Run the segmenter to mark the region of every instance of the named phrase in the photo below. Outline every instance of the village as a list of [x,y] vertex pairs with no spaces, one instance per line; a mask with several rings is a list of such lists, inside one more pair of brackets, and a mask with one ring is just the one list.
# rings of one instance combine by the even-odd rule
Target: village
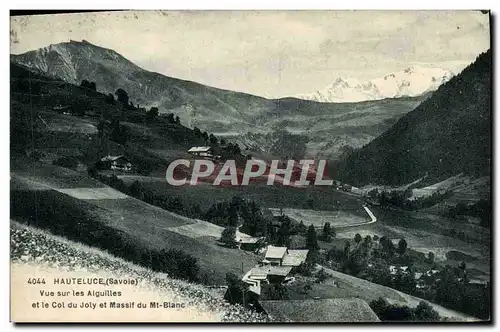
[[[367,301],[363,299],[334,295],[343,291],[342,284],[332,279],[325,284],[325,280],[333,278],[325,271],[330,270],[338,271],[419,296],[424,299],[431,299],[443,276],[442,267],[435,264],[433,256],[425,257],[416,254],[398,239],[391,239],[366,236],[363,240],[357,233],[353,241],[336,239],[335,243],[341,243],[338,249],[333,246],[310,248],[299,245],[288,246],[271,241],[265,236],[251,236],[240,231],[243,217],[239,215],[237,225],[230,233],[221,228],[221,236],[218,240],[219,245],[236,250],[251,252],[260,257],[257,264],[229,281],[225,297],[231,302],[239,303],[270,315],[283,315],[294,318],[298,313],[293,303],[302,303],[299,311],[303,311],[305,305],[311,301],[322,302],[321,307],[328,308],[336,301],[343,300],[342,308],[368,320],[378,319]],[[126,174],[135,173],[135,168],[130,159],[123,155],[108,155],[101,158],[95,166],[99,169]],[[222,151],[215,151],[211,146],[198,146],[188,149],[186,153],[197,159],[220,160]],[[270,221],[269,227],[277,234],[287,219],[286,214],[280,209],[262,209]],[[485,286],[484,282],[477,280],[469,280],[464,268],[455,273],[453,279],[458,282],[466,280],[481,287]],[[355,194],[357,188],[336,181],[333,189]],[[359,227],[376,221],[376,217],[366,204],[364,205],[369,221],[351,225]],[[318,294],[317,287],[328,287],[324,294]],[[318,232],[322,232],[325,224],[315,226]],[[320,321],[328,318],[315,316]],[[410,257],[421,257],[416,260]]]
[[[344,286],[325,271],[338,271],[410,294],[432,301],[436,295],[436,290],[441,287],[443,277],[455,284],[468,283],[469,287],[476,284],[479,290],[487,286],[485,281],[473,279],[467,275],[465,266],[443,271],[443,267],[435,263],[433,253],[426,256],[419,254],[407,247],[403,239],[391,239],[366,236],[364,239],[357,234],[355,238],[350,240],[335,239],[335,243],[341,243],[339,248],[329,246],[312,250],[303,246],[278,244],[274,241],[269,242],[265,236],[251,236],[240,231],[242,217],[238,215],[238,225],[228,238],[223,229],[218,240],[219,245],[256,254],[260,258],[258,263],[250,269],[244,270],[229,283],[225,299],[274,316],[284,315],[295,318],[312,301],[321,302],[321,308],[328,308],[336,302],[341,300],[346,311],[370,321],[379,319],[370,307],[370,302],[357,296],[343,296],[336,295],[345,293]],[[136,172],[131,160],[123,155],[108,155],[101,158],[96,165],[101,170],[128,174]],[[189,148],[186,153],[196,158],[218,161],[222,157],[208,145]],[[282,227],[286,214],[280,209],[262,209],[270,221],[269,226],[277,233]],[[357,188],[335,181],[334,189],[355,194]],[[357,227],[375,222],[376,218],[367,205],[362,205],[371,221],[351,225]],[[328,318],[316,316],[323,311],[317,311],[315,319],[321,321]],[[315,226],[318,232],[322,231],[325,224]],[[303,303],[297,308],[294,303]],[[322,294],[318,289],[326,289]],[[338,315],[335,320],[343,320]],[[331,314],[323,312],[323,316]]]
[[[230,282],[225,296],[231,301],[246,305],[259,311],[263,311],[270,315],[297,319],[297,315],[308,305],[331,307],[332,303],[337,303],[335,307],[336,318],[340,320],[344,310],[367,321],[378,321],[377,317],[370,307],[370,303],[357,297],[342,297],[332,296],[331,290],[319,295],[311,289],[319,286],[327,280],[333,278],[324,271],[329,269],[315,263],[309,272],[304,267],[310,265],[309,249],[290,249],[285,246],[278,246],[271,244],[267,244],[265,238],[253,237],[237,231],[234,240],[233,250],[242,250],[249,251],[259,254],[262,258],[259,263],[249,270],[242,273],[239,284]],[[407,282],[414,285],[415,290],[421,294],[431,291],[440,283],[443,276],[442,271],[437,268],[416,272],[414,267],[402,264],[386,265],[386,271],[379,271],[381,267],[369,262],[366,267],[366,274],[386,274],[390,283]],[[317,322],[325,320],[333,314],[321,310],[312,314]],[[342,294],[342,282],[336,282],[334,278],[326,283],[332,288],[338,288]],[[361,240],[351,255],[357,254],[357,248],[362,248],[366,242]],[[298,311],[292,303],[303,303]],[[382,245],[374,244],[375,250],[382,250]],[[227,245],[227,240],[220,238],[221,245]],[[483,282],[475,281],[479,287],[485,286]],[[398,240],[390,241],[397,248]],[[301,294],[297,298],[296,289],[300,289]],[[466,272],[461,273],[462,278],[467,278]],[[339,301],[343,302],[341,307],[337,305]],[[329,255],[322,250],[323,254]]]

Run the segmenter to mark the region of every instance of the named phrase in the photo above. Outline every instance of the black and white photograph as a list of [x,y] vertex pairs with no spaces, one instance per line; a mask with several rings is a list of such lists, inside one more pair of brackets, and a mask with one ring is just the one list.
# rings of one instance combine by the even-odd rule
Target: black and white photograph
[[492,322],[492,43],[492,13],[488,10],[103,10],[74,12],[10,11],[10,321],[17,323],[119,322],[124,323],[335,323],[488,324]]

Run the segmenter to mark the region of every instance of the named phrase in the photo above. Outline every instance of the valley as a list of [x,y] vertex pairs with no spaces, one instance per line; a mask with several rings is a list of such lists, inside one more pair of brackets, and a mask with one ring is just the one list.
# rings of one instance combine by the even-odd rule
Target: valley
[[[370,301],[387,295],[390,300],[418,306],[416,292],[428,300],[446,304],[441,307],[433,303],[446,318],[458,314],[447,310],[465,307],[465,296],[455,302],[432,293],[437,284],[425,285],[430,294],[419,292],[412,278],[407,294],[395,288],[408,286],[397,277],[390,281],[394,289],[365,279],[371,276],[373,264],[385,272],[392,266],[415,267],[422,273],[437,269],[453,271],[452,283],[458,280],[457,267],[466,264],[458,273],[468,273],[468,281],[490,286],[491,235],[486,223],[463,220],[463,214],[472,214],[469,219],[478,219],[477,212],[466,205],[464,212],[457,208],[459,202],[475,204],[480,200],[489,200],[489,155],[484,149],[471,156],[465,154],[483,145],[489,148],[489,109],[485,96],[478,98],[479,114],[465,115],[466,111],[473,112],[475,105],[456,102],[451,110],[443,107],[455,88],[486,90],[486,83],[481,83],[485,55],[479,58],[479,75],[473,64],[465,72],[474,84],[466,84],[459,74],[435,92],[411,97],[344,103],[324,103],[288,98],[273,100],[204,86],[145,71],[114,52],[88,43],[72,42],[51,46],[44,50],[54,56],[53,64],[40,59],[40,52],[12,56],[11,71],[11,157],[11,218],[17,222],[106,251],[123,259],[173,277],[213,286],[226,285],[229,273],[239,277],[263,260],[263,248],[241,250],[221,242],[225,230],[233,227],[247,238],[262,238],[269,244],[310,250],[318,254],[306,265],[324,264],[327,280],[305,293],[294,284],[289,293],[312,299],[321,294],[335,298],[354,296]],[[222,158],[241,162],[251,157],[262,159],[311,157],[330,159],[334,179],[350,187],[291,187],[253,183],[247,186],[214,186],[209,183],[176,187],[165,182],[165,170],[170,162],[179,158],[196,159],[188,151],[191,147],[206,146],[221,153]],[[306,286],[319,272],[312,269],[298,274]],[[454,189],[453,195],[427,202],[433,193]],[[92,89],[77,83],[90,75],[98,88]],[[326,222],[335,231],[331,239],[324,235]],[[123,88],[128,92],[127,101],[119,100],[123,93],[111,93]],[[65,66],[52,77],[44,73],[61,67],[61,60]],[[62,59],[61,50],[79,55]],[[84,67],[80,58],[92,59]],[[404,239],[407,247],[400,250],[399,243]],[[119,166],[117,159],[130,166]],[[434,111],[443,117],[436,120]]]

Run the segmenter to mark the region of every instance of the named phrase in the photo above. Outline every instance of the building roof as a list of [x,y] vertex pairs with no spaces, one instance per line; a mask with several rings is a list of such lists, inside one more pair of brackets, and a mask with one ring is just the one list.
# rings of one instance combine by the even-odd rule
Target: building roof
[[210,147],[193,147],[189,149],[188,152],[207,152],[212,148]]
[[287,247],[276,247],[271,245],[269,246],[268,246],[265,257],[267,259],[283,259],[287,251]]
[[101,157],[101,161],[114,161],[122,158],[126,159],[127,158],[122,155],[111,156],[113,155],[108,155],[106,156],[102,158]]
[[334,299],[303,300],[273,301],[258,301],[268,315],[281,322],[378,322],[379,318],[377,316],[366,302],[357,298],[338,298]]
[[255,244],[262,240],[264,238],[260,237],[241,237],[239,240],[240,243],[247,244]]
[[255,277],[260,277],[265,278],[269,275],[282,276],[284,277],[288,275],[292,269],[291,265],[287,267],[282,266],[278,266],[266,265],[264,266],[255,266],[255,267],[251,269],[249,276],[250,278]]
[[286,266],[298,266],[306,260],[309,250],[288,250],[288,252],[284,257],[282,264]]
[[283,215],[284,213],[285,212],[278,208],[269,208],[268,210],[274,218],[275,217],[279,217]]
[[71,109],[72,107],[71,105],[68,105],[64,106],[55,106],[54,105],[53,110],[60,110]]

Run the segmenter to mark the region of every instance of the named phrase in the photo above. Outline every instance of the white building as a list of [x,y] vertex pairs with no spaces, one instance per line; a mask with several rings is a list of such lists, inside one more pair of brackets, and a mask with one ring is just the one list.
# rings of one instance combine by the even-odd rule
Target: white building
[[190,148],[187,152],[195,156],[208,157],[214,157],[213,152],[211,147],[201,146],[203,147],[194,147]]

